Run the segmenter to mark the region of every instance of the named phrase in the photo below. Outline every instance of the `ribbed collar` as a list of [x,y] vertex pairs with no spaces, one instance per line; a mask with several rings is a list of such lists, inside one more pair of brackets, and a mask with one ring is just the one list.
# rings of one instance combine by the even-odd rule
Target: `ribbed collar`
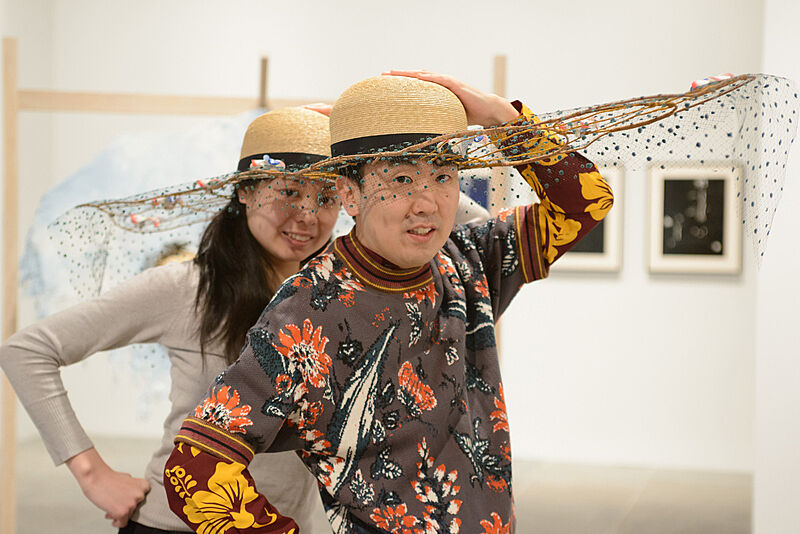
[[430,262],[420,267],[408,269],[401,269],[395,266],[376,253],[368,249],[358,241],[355,235],[355,228],[349,234],[338,238],[334,242],[334,251],[346,264],[351,271],[360,281],[369,286],[388,293],[396,293],[405,292],[421,288],[432,282],[432,274]]

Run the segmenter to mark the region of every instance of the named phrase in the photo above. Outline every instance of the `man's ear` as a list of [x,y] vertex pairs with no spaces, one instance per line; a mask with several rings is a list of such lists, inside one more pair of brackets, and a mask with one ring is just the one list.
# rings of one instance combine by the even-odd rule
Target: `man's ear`
[[340,175],[336,180],[337,195],[340,199],[341,203],[347,214],[354,217],[360,214],[357,201],[359,195],[359,191],[351,179]]

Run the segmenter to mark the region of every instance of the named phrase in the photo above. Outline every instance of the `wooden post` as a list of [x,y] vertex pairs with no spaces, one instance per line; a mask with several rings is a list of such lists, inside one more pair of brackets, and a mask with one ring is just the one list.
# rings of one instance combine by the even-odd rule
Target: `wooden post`
[[[491,173],[488,196],[489,202],[489,209],[492,216],[495,216],[505,204],[505,194],[509,184],[503,174],[502,168],[492,168]],[[495,55],[493,61],[493,92],[499,96],[506,97],[506,55]]]
[[268,94],[268,65],[269,63],[267,55],[261,58],[260,73],[260,84],[258,102],[258,106],[263,109],[267,108],[268,104],[267,96]]
[[[3,245],[2,268],[2,289],[3,293],[2,316],[2,340],[4,341],[17,330],[18,203],[18,116],[17,41],[12,38],[3,38],[2,44],[3,66],[3,151],[4,155],[2,233]],[[16,440],[16,397],[7,378],[3,374],[2,385],[2,443],[2,461],[0,465],[0,534],[14,534],[16,519],[16,489],[15,484]]]
[[[507,179],[502,168],[492,167],[490,177],[490,188],[488,195],[490,205],[489,209],[492,216],[496,215],[505,202],[504,196],[506,191],[509,186]],[[499,96],[506,97],[506,69],[507,59],[505,55],[496,55],[493,59],[493,92]],[[498,358],[502,361],[502,329],[499,320],[495,323],[495,330]]]
[[505,97],[506,95],[506,75],[507,57],[504,55],[496,55],[493,59],[493,92],[498,95]]

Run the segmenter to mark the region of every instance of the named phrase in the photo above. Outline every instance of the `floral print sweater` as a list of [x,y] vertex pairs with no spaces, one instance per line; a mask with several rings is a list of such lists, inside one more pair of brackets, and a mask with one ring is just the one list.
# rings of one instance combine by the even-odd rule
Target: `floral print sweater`
[[[396,269],[359,243],[354,233],[340,238],[282,286],[250,332],[240,359],[218,377],[208,396],[183,423],[163,476],[172,511],[199,533],[235,532],[298,533],[294,520],[281,515],[256,489],[246,467],[256,453],[295,450],[315,477],[334,533],[510,533],[514,524],[509,432],[495,337],[495,323],[523,284],[547,276],[549,265],[596,225],[612,207],[612,193],[592,163],[576,152],[517,168],[541,199],[537,204],[509,209],[483,224],[456,226],[445,245],[429,263],[416,269]],[[506,148],[525,142],[547,144],[558,140],[519,135],[493,141]],[[515,102],[523,120],[536,120],[528,109]]]

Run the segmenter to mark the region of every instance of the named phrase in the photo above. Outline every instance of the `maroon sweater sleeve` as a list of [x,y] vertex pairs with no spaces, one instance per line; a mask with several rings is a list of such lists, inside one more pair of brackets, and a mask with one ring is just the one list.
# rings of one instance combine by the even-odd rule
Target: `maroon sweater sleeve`
[[[512,104],[520,111],[520,116],[509,124],[530,124],[530,129],[515,132],[509,135],[499,134],[491,136],[494,143],[504,150],[525,150],[551,156],[530,164],[520,165],[516,168],[539,198],[539,202],[517,209],[518,237],[520,241],[521,261],[525,281],[529,282],[546,276],[550,265],[573,246],[603,219],[613,206],[613,195],[611,189],[592,162],[577,152],[561,153],[562,142],[556,134],[543,132],[534,126],[541,121],[518,100]],[[499,216],[508,216],[502,212]]]

